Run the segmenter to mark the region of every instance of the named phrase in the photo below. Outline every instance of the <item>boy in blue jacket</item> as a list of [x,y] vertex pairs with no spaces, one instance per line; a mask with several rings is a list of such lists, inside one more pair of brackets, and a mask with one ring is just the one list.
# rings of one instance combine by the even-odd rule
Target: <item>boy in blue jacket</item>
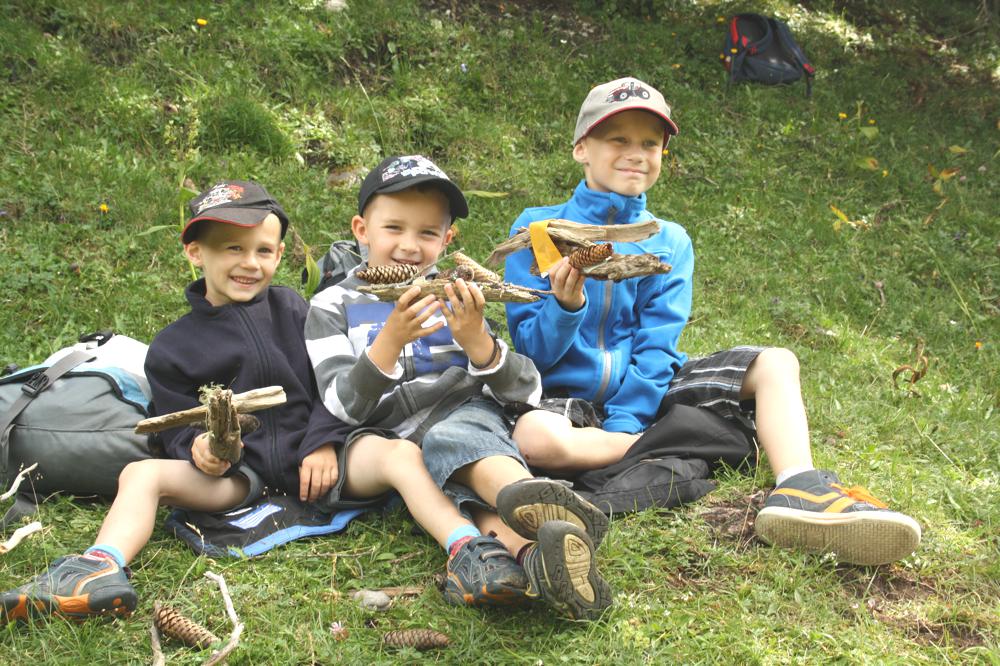
[[272,385],[283,386],[286,403],[257,413],[261,426],[241,439],[242,457],[235,465],[215,457],[210,451],[207,434],[192,426],[177,427],[162,433],[168,459],[152,459],[128,464],[119,478],[118,492],[93,546],[80,555],[62,556],[32,582],[3,594],[0,609],[3,622],[47,615],[79,619],[95,616],[128,616],[138,602],[126,566],[150,540],[158,507],[164,504],[197,511],[224,512],[254,503],[267,488],[291,494],[329,510],[380,504],[386,492],[396,489],[417,521],[443,546],[452,545],[448,576],[473,577],[489,586],[502,571],[491,562],[475,557],[462,557],[463,570],[452,571],[456,554],[465,555],[477,541],[465,537],[479,533],[433,482],[417,445],[402,440],[344,443],[351,429],[325,409],[317,390],[303,335],[308,305],[293,289],[269,285],[282,257],[288,220],[280,205],[260,185],[247,181],[228,181],[217,184],[190,202],[191,216],[182,234],[185,254],[205,275],[185,289],[192,310],[159,333],[149,347],[145,367],[157,415],[198,407],[200,387],[220,383],[237,393]]
[[566,416],[544,411],[531,411],[520,418],[513,435],[528,462],[539,468],[569,472],[600,468],[619,460],[644,431],[655,431],[657,421],[675,403],[711,409],[757,438],[767,456],[777,484],[756,519],[757,536],[776,546],[835,553],[841,561],[863,564],[887,563],[909,555],[920,543],[920,526],[910,517],[890,510],[861,487],[845,488],[834,473],[813,468],[806,415],[801,395],[798,360],[790,350],[779,348],[739,347],[692,360],[678,349],[678,341],[690,315],[694,256],[691,240],[680,224],[659,220],[646,209],[646,191],[657,181],[666,142],[679,131],[660,91],[630,76],[592,88],[580,109],[573,142],[573,157],[584,169],[584,178],[567,203],[526,209],[512,226],[511,235],[535,222],[556,218],[600,226],[656,220],[660,232],[643,241],[614,243],[616,254],[652,253],[673,267],[668,274],[605,282],[587,280],[563,258],[543,278],[529,273],[533,258],[531,252],[515,252],[507,258],[505,278],[512,283],[553,290],[554,294],[532,304],[510,303],[506,308],[515,348],[536,361],[546,394],[590,400],[604,412],[603,428],[573,428]]

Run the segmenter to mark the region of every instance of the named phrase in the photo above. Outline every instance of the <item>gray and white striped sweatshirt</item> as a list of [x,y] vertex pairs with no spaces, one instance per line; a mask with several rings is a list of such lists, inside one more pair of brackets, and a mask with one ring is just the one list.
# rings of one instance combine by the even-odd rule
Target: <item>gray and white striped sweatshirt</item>
[[[369,358],[367,352],[395,305],[357,291],[356,287],[367,284],[354,275],[366,265],[362,263],[341,282],[320,292],[312,298],[305,326],[306,345],[324,405],[334,415],[353,426],[388,428],[404,439],[434,424],[424,422],[432,415],[437,418],[457,406],[472,393],[489,397],[501,404],[520,402],[537,405],[541,395],[540,376],[531,360],[512,350],[500,339],[501,359],[496,367],[486,370],[472,368],[464,351],[454,340],[448,327],[406,345],[391,374],[384,374]],[[438,312],[428,322],[446,321]]]

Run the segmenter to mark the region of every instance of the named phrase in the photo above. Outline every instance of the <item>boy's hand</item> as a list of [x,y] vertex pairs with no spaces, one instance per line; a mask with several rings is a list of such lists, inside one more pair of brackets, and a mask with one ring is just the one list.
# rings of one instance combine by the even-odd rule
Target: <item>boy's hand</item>
[[391,373],[405,345],[417,339],[425,337],[439,330],[444,326],[444,322],[439,322],[427,327],[422,326],[441,306],[433,294],[416,300],[420,293],[420,287],[416,284],[400,296],[394,309],[373,342],[368,354],[370,359],[384,372]]
[[570,265],[568,257],[564,257],[551,268],[549,272],[550,284],[556,298],[562,307],[568,311],[577,311],[585,305],[584,282],[585,278],[580,271]]
[[440,308],[448,324],[454,339],[467,353],[479,343],[485,345],[485,358],[479,360],[485,361],[492,351],[492,340],[485,330],[483,311],[485,306],[485,298],[479,286],[474,283],[469,284],[462,278],[444,286],[449,301],[439,300]]
[[324,444],[306,456],[303,460],[299,469],[300,479],[300,487],[299,498],[303,501],[314,501],[326,494],[336,483],[339,476],[337,454],[332,444]]
[[[228,461],[220,459],[212,454],[209,445],[209,434],[206,432],[195,437],[192,443],[192,459],[196,467],[203,472],[212,476],[220,476],[226,472],[232,464]],[[243,444],[241,439],[240,443],[241,449]]]

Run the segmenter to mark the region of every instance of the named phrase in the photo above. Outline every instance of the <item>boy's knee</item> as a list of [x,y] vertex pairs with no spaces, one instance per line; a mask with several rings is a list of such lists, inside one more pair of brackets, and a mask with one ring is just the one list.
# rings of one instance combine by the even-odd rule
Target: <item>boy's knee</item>
[[161,488],[160,481],[163,461],[159,459],[147,459],[133,462],[126,465],[121,472],[118,479],[118,486],[119,492],[126,487]]
[[796,354],[789,349],[776,347],[766,349],[760,353],[755,362],[760,373],[774,374],[785,377],[792,376],[798,377],[799,373],[799,363]]
[[567,418],[559,414],[542,410],[535,410],[522,415],[516,423],[513,433],[513,439],[528,464],[541,465],[550,460],[559,460],[567,448],[566,439],[572,426]]

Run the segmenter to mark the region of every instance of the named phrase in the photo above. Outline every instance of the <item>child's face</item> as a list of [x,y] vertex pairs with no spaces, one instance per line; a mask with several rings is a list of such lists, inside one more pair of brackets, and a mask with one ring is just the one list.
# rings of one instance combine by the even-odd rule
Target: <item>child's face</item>
[[202,268],[206,283],[206,298],[214,306],[250,301],[269,285],[278,266],[284,249],[284,244],[281,240],[281,224],[279,218],[273,214],[269,214],[262,223],[254,227],[242,227],[225,223],[208,221],[203,223],[198,238],[185,246],[185,253],[194,265]]
[[574,159],[583,165],[588,186],[595,191],[612,192],[628,196],[637,196],[648,190],[656,181],[660,173],[664,138],[665,124],[659,117],[641,110],[629,110],[617,114],[600,124],[586,137],[576,144],[573,151]]
[[370,266],[404,264],[423,266],[434,263],[453,237],[448,199],[437,189],[418,190],[411,188],[395,193],[376,195],[366,207],[364,217],[355,215],[352,221],[352,230],[359,243],[368,247],[368,262]]

